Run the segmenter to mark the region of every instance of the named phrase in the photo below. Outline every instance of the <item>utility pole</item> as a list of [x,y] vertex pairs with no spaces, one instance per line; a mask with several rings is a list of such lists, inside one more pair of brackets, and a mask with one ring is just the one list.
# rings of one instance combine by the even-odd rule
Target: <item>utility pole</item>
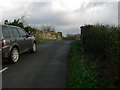
[[120,0],[118,3],[118,26],[120,29]]

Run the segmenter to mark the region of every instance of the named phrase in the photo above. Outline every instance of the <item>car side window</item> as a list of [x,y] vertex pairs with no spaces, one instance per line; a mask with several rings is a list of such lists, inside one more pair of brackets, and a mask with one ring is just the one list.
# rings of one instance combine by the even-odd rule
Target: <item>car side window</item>
[[18,32],[17,28],[11,27],[10,26],[11,33],[14,39],[15,38],[19,38],[20,36],[19,32]]
[[26,37],[27,33],[23,30],[24,29],[18,28],[18,30],[20,34],[21,37]]
[[6,38],[10,38],[11,36],[10,37],[10,32],[8,28],[9,27],[3,26],[2,25],[2,29],[3,37]]

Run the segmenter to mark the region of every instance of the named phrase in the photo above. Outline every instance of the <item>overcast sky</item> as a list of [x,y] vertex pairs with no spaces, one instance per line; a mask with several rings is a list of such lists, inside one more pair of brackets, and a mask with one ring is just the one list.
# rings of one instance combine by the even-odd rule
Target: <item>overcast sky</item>
[[99,24],[97,23],[113,25],[118,25],[118,5],[117,1],[119,0],[104,0],[106,1],[98,0],[58,0],[18,0],[0,0],[0,20],[1,24],[5,19],[9,19],[7,20],[12,21],[19,18],[26,13],[25,21],[26,21],[25,23],[32,26],[39,27],[44,24],[47,25],[51,25],[55,27],[57,32],[58,31],[63,32],[63,35],[65,35],[69,33],[72,34],[76,34],[80,33],[80,26],[87,24]]

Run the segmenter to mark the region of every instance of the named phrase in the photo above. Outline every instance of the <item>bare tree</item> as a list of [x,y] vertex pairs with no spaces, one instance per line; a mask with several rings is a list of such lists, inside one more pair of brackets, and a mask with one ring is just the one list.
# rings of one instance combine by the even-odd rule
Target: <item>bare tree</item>
[[26,22],[27,12],[26,12],[22,15],[21,16],[19,19],[19,21],[23,23],[25,26]]
[[41,30],[51,32],[55,32],[55,27],[48,25],[42,25],[41,28]]

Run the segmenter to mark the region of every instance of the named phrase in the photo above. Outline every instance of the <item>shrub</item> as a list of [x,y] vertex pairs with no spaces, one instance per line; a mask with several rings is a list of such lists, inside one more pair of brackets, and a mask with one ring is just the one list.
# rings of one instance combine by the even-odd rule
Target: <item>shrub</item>
[[[94,69],[95,70],[100,73],[101,81],[102,82],[101,85],[103,87],[107,85],[105,84],[110,84],[107,86],[114,87],[119,87],[120,85],[119,80],[120,82],[120,77],[119,79],[120,73],[120,69],[119,71],[120,65],[120,32],[118,28],[117,27],[113,27],[100,25],[94,25],[96,26],[91,25],[88,25],[81,27],[81,34],[82,46],[84,51],[86,55],[89,60],[87,60],[87,64],[88,62]],[[103,82],[104,80],[105,82],[105,83]]]
[[114,27],[99,25],[94,26],[90,25],[86,25],[86,26],[81,27],[82,31],[82,35],[81,35],[83,47],[86,52],[91,54],[95,57],[98,57],[96,58],[100,57],[104,59],[105,58],[108,56],[109,56],[113,55],[111,56],[116,57],[118,58],[120,55],[120,31],[119,32],[118,28]]

